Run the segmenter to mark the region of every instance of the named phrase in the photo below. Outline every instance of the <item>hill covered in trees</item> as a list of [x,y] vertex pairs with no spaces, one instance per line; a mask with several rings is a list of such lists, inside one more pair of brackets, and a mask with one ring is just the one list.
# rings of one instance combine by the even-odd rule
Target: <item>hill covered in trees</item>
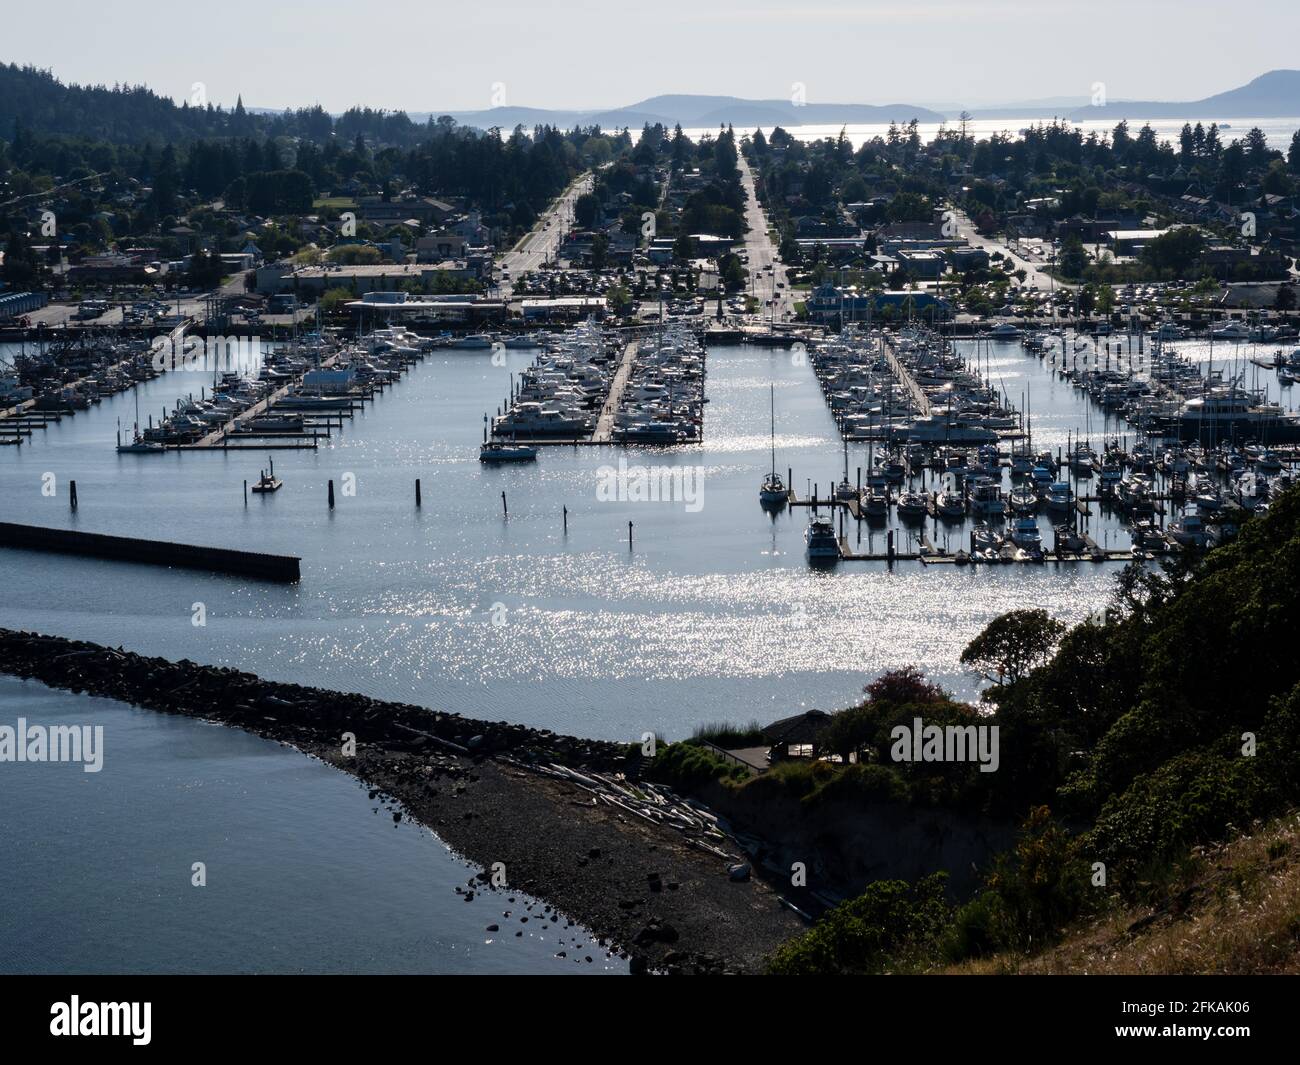
[[188,101],[178,104],[142,85],[86,86],[62,83],[51,71],[12,63],[0,65],[0,140],[13,140],[24,128],[44,135],[71,137],[118,144],[182,142],[206,138],[293,137],[321,143],[333,137],[351,143],[358,135],[375,144],[411,147],[437,130],[445,131],[457,124],[450,117],[428,115],[424,121],[414,121],[404,112],[355,107],[336,117],[317,106],[270,113],[248,111],[240,98],[230,110],[206,102],[196,107]]
[[[969,646],[963,661],[994,681],[979,708],[961,704],[910,670],[876,680],[862,705],[837,714],[824,742],[827,751],[855,755],[856,765],[789,763],[743,783],[728,765],[715,770],[678,743],[663,753],[665,771],[686,768],[695,776],[727,777],[726,788],[794,791],[811,810],[835,801],[864,810],[879,803],[939,806],[1020,823],[1019,841],[991,862],[975,895],[954,901],[943,869],[915,882],[881,880],[833,910],[773,959],[774,970],[788,973],[929,969],[980,957],[1027,959],[1058,941],[1069,929],[1114,915],[1179,912],[1177,898],[1220,875],[1203,854],[1274,821],[1270,832],[1288,839],[1300,797],[1300,658],[1293,649],[1300,622],[1300,488],[1276,499],[1267,515],[1247,520],[1234,542],[1156,572],[1134,566],[1123,573],[1107,614],[1067,629],[1040,611],[1017,611],[997,619]],[[894,727],[917,718],[942,725],[997,724],[1001,733],[998,771],[983,774],[971,763],[898,763],[890,755]],[[1286,899],[1269,896],[1268,875],[1252,879],[1261,911],[1272,914],[1261,936],[1292,936],[1289,944],[1270,943],[1266,952],[1283,968],[1299,960],[1300,893],[1288,878]],[[1250,915],[1233,911],[1231,927],[1240,929]],[[1273,862],[1283,851],[1255,847]]]

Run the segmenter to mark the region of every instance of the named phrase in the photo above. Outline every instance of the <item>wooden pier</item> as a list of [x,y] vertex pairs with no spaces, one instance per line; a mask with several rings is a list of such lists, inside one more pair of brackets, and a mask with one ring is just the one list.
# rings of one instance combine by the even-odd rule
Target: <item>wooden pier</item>
[[927,417],[931,416],[931,406],[930,399],[912,376],[908,369],[897,356],[894,350],[892,339],[888,333],[882,333],[882,350],[894,374],[907,391],[923,416]]
[[613,443],[613,433],[616,415],[635,361],[635,353],[640,341],[632,340],[625,345],[617,370],[614,375],[608,395],[595,429],[590,439],[591,444],[606,444]]

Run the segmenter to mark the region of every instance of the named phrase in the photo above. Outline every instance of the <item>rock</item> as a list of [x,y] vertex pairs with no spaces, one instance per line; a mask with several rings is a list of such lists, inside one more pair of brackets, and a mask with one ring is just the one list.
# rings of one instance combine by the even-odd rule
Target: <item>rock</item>
[[494,933],[499,931],[499,925],[494,923],[487,926],[485,930],[490,933]]
[[733,881],[746,881],[750,878],[751,872],[751,868],[748,862],[743,862],[728,867],[728,872],[729,878]]
[[629,960],[629,971],[631,975],[645,975],[648,971],[648,963],[644,956],[637,954],[633,954]]

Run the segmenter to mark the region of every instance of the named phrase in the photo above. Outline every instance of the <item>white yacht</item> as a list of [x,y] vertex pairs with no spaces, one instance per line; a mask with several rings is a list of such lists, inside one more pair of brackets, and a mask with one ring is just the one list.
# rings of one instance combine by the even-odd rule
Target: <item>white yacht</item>
[[814,561],[839,560],[840,552],[833,524],[829,519],[814,516],[808,525],[805,532],[806,554],[809,560]]

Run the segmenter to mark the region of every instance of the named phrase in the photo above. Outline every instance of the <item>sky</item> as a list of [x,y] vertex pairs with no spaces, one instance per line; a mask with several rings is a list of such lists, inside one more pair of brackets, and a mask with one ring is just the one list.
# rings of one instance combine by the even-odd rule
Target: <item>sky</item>
[[785,100],[800,83],[809,102],[980,106],[1041,98],[1091,98],[1100,82],[1108,99],[1188,100],[1233,88],[1270,69],[1299,67],[1300,5],[1291,0],[1042,0],[1036,2],[905,0],[854,3],[818,0],[802,5],[776,0],[604,0],[486,0],[452,5],[432,0],[274,2],[229,0],[220,3],[60,0],[54,8],[36,4],[6,5],[0,59],[51,69],[64,82],[143,84],[178,101],[201,98],[228,107],[241,95],[246,107],[322,106],[335,113],[354,105],[419,112],[479,110],[496,104],[585,110],[622,106],[662,93],[698,93]]

